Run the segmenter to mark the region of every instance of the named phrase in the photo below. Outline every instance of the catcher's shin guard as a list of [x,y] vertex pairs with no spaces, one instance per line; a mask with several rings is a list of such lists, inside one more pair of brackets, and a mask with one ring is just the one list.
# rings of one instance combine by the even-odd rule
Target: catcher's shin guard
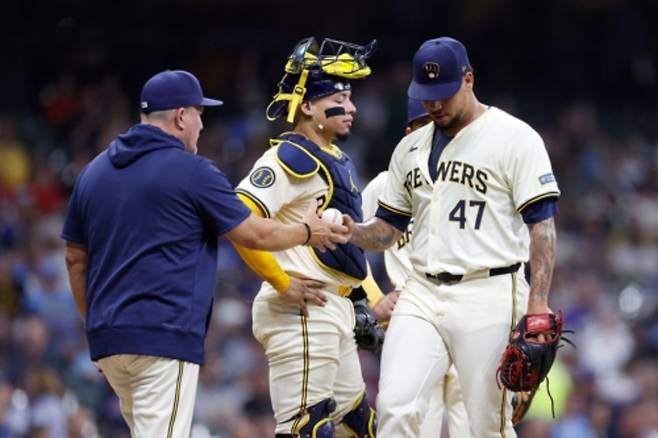
[[377,422],[376,413],[369,405],[365,391],[359,400],[355,403],[355,407],[343,417],[342,421],[343,425],[353,433],[355,438],[372,438],[376,437]]
[[326,399],[305,410],[306,412],[296,417],[300,420],[294,423],[293,430],[290,434],[276,434],[276,438],[334,438],[335,427],[330,416],[337,406],[333,399]]

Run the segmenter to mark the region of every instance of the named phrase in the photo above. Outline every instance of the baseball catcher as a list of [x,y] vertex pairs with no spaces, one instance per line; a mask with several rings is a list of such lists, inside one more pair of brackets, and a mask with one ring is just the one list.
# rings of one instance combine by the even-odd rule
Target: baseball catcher
[[[249,252],[250,266],[257,265],[267,280],[255,298],[252,309],[254,334],[266,350],[270,366],[269,381],[272,406],[276,423],[275,434],[277,438],[328,438],[336,436],[374,437],[377,425],[375,412],[369,405],[353,335],[354,311],[346,296],[371,276],[364,251],[347,242],[324,252],[302,247],[273,254],[254,251]],[[288,223],[299,221],[298,212],[310,203],[318,205],[319,213],[333,208],[356,220],[363,220],[357,168],[351,158],[335,143],[345,141],[350,135],[357,107],[352,101],[352,81],[368,77],[372,71],[366,62],[375,49],[376,42],[362,45],[326,38],[320,41],[310,36],[297,43],[287,58],[278,90],[266,110],[268,121],[283,118],[292,127],[269,141],[270,146],[254,164],[249,176],[243,179],[236,191],[255,214]],[[316,285],[316,290],[289,290],[296,281],[293,272]],[[319,292],[325,300],[306,302],[306,298],[317,297]],[[249,249],[241,247],[240,254],[245,254]]]
[[[512,402],[514,410],[512,422],[516,425],[523,418],[540,384],[546,377],[554,362],[558,348],[562,346],[559,341],[564,340],[573,346],[573,343],[568,339],[563,337],[563,333],[569,333],[573,331],[563,330],[563,321],[561,313],[556,314],[533,314],[523,316],[510,335],[509,343],[502,356],[497,372],[498,383],[516,394]],[[547,384],[548,395],[552,398]]]

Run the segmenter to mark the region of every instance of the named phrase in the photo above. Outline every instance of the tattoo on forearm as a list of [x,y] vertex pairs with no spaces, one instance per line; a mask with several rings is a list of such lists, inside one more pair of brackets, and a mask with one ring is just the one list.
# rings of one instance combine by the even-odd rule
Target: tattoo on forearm
[[529,299],[535,301],[548,302],[548,298],[555,262],[556,233],[554,219],[550,218],[530,226],[530,234],[531,238],[530,247],[530,263],[531,271],[530,292]]
[[394,227],[383,220],[378,218],[373,218],[364,223],[357,225],[351,240],[354,244],[364,249],[372,251],[382,251],[387,249],[395,243],[399,239],[401,232]]

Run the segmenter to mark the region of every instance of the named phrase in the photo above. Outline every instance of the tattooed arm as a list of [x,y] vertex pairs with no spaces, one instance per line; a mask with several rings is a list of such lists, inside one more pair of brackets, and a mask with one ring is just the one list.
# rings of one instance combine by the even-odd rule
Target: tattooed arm
[[530,267],[531,271],[530,290],[527,313],[546,313],[550,312],[548,305],[548,299],[555,261],[556,233],[554,219],[555,218],[551,217],[540,222],[529,225],[530,235]]
[[[350,230],[352,236],[350,242],[366,250],[373,251],[384,251],[394,244],[401,237],[401,232],[389,223],[378,217],[374,217],[363,223],[355,223],[350,219],[345,224]],[[346,215],[346,220],[350,217]]]

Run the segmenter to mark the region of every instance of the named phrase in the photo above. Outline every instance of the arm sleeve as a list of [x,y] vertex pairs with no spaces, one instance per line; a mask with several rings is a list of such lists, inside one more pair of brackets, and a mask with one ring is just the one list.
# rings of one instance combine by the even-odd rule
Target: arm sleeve
[[[280,266],[275,258],[270,252],[250,249],[233,243],[235,249],[243,260],[260,278],[269,283],[280,293],[284,293],[290,286],[290,277]],[[253,213],[264,218],[265,214],[259,205],[252,201],[251,199],[239,192],[238,196]]]
[[559,209],[558,208],[557,198],[544,198],[525,207],[521,213],[525,224],[534,224],[554,216],[558,213]]
[[404,232],[410,223],[411,217],[396,211],[391,210],[390,207],[380,204],[376,212],[376,217],[380,218],[396,228],[401,232]]
[[230,231],[245,220],[252,213],[249,209],[237,196],[224,174],[209,160],[201,158],[192,188],[194,199],[202,217],[214,227],[217,234],[222,235]]

